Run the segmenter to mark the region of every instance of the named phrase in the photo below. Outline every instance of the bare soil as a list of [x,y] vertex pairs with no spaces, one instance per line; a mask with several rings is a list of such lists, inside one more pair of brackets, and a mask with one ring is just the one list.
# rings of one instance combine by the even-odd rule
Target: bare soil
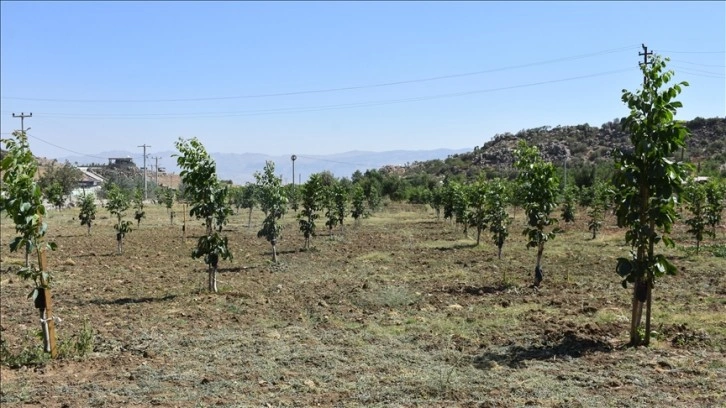
[[[269,243],[255,237],[262,214],[255,212],[252,229],[247,227],[247,212],[235,215],[226,229],[235,259],[221,264],[218,294],[206,293],[206,266],[189,255],[204,227],[197,221],[188,222],[187,239],[182,239],[181,216],[171,226],[164,207],[148,208],[149,217],[126,238],[124,255],[116,255],[115,233],[104,209],[89,237],[73,209],[50,213],[48,237],[60,247],[48,257],[54,276],[53,296],[59,342],[77,342],[85,321],[94,330],[91,353],[0,367],[2,407],[50,407],[508,407],[717,407],[726,402],[726,239],[722,228],[716,240],[705,241],[698,256],[682,226],[675,229],[676,249],[662,249],[679,268],[680,275],[659,280],[654,291],[653,336],[651,348],[627,348],[631,292],[622,288],[615,270],[616,258],[630,253],[612,218],[597,238],[591,241],[582,209],[576,223],[565,225],[566,232],[546,244],[543,263],[545,279],[540,289],[530,287],[536,252],[525,249],[521,209],[516,215],[501,261],[486,234],[479,246],[458,227],[437,219],[431,210],[421,206],[391,205],[371,218],[332,235],[322,226],[309,251],[302,251],[303,238],[291,213],[278,248],[281,263],[272,265]],[[14,227],[3,218],[0,243],[0,315],[2,335],[12,356],[39,350],[37,313],[27,296],[32,286],[14,275],[23,256],[7,251]]]

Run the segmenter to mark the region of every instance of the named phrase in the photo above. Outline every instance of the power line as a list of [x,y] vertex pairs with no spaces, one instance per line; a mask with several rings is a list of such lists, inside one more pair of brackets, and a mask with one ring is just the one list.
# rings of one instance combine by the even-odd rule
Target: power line
[[699,66],[706,67],[722,68],[726,67],[726,65],[716,64],[707,64],[697,63],[676,59],[671,59],[672,62],[684,63],[686,64]]
[[689,70],[695,72],[699,72],[705,74],[718,76],[722,76],[726,75],[724,72],[719,73],[719,72],[708,71],[706,70],[690,67],[686,67],[675,64],[674,63],[673,68],[675,68],[683,70]]
[[305,107],[275,108],[262,110],[246,111],[214,112],[180,113],[155,113],[147,114],[141,113],[119,114],[86,114],[64,113],[39,113],[47,117],[64,118],[109,119],[132,119],[211,118],[264,115],[282,113],[301,113],[375,106],[449,98],[494,92],[557,83],[603,76],[632,71],[632,67],[621,69],[565,78],[494,88],[458,92],[425,96],[373,101]]
[[674,51],[662,50],[658,50],[657,53],[662,54],[668,53],[671,54],[725,54],[726,52],[726,51]]
[[718,79],[722,79],[726,78],[726,75],[723,74],[707,73],[702,72],[704,71],[698,72],[688,69],[680,68],[677,72],[700,77]]
[[471,76],[522,68],[568,61],[632,50],[636,45],[630,45],[591,53],[565,57],[555,59],[477,71],[464,73],[460,73],[423,78],[386,82],[373,84],[299,91],[231,96],[167,99],[114,100],[90,99],[66,99],[11,97],[1,97],[5,99],[32,101],[55,102],[84,103],[147,103],[170,102],[191,102],[220,100],[239,99],[260,98],[336,92],[363,89],[393,86],[414,83],[426,82]]
[[84,156],[105,161],[108,158],[104,158],[87,154],[78,152],[52,143],[42,139],[30,134],[27,134],[29,137],[47,144],[65,151],[83,156]]

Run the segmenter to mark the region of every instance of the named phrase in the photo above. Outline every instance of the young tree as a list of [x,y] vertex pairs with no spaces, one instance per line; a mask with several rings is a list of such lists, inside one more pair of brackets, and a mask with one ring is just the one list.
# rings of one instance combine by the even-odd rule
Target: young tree
[[683,200],[687,203],[687,208],[692,216],[684,221],[689,226],[688,233],[692,234],[696,241],[696,252],[698,255],[700,248],[700,244],[703,240],[705,234],[714,237],[711,230],[707,229],[707,218],[705,212],[707,206],[706,187],[692,179],[690,179],[682,195]]
[[336,211],[335,202],[335,190],[337,183],[333,182],[325,186],[324,185],[323,198],[323,205],[325,212],[326,221],[325,224],[328,228],[330,237],[333,235],[333,229],[338,223],[338,219]]
[[62,185],[58,182],[54,182],[43,191],[43,195],[47,201],[60,211],[62,209],[65,203],[65,198]]
[[443,199],[442,204],[444,216],[444,220],[449,220],[450,223],[453,223],[454,217],[454,213],[455,203],[454,199],[455,195],[455,182],[446,180],[442,190]]
[[431,199],[429,204],[435,211],[437,219],[438,220],[440,219],[441,211],[444,201],[444,192],[443,188],[440,184],[436,184],[431,193]]
[[469,226],[476,228],[476,245],[478,246],[480,242],[481,231],[487,229],[487,210],[486,206],[487,200],[488,186],[486,181],[482,175],[468,190],[468,200],[471,207],[469,215]]
[[724,204],[726,200],[726,184],[720,182],[716,179],[712,179],[705,185],[706,205],[704,211],[706,222],[711,228],[711,236],[715,238],[716,234],[716,226],[720,224],[722,219],[722,215],[724,208]]
[[265,216],[263,222],[262,229],[257,233],[258,237],[264,237],[272,246],[272,259],[276,264],[277,260],[276,244],[281,235],[282,227],[279,221],[285,213],[287,203],[287,199],[282,188],[281,179],[274,174],[275,168],[273,161],[267,161],[262,173],[258,172],[254,174],[256,181],[256,185],[260,206]]
[[233,259],[232,253],[229,249],[228,238],[219,234],[228,216],[232,211],[227,201],[228,188],[226,184],[220,183],[216,173],[216,164],[199,140],[195,138],[187,140],[179,138],[175,145],[180,154],[174,155],[177,159],[177,165],[182,169],[180,176],[185,186],[185,192],[190,202],[189,215],[204,220],[205,234],[198,239],[197,246],[191,253],[193,259],[202,258],[208,267],[208,291],[217,293],[217,272],[219,260]]
[[[675,111],[683,105],[674,99],[688,83],[684,82],[663,89],[673,77],[673,71],[665,71],[667,59],[654,55],[652,63],[640,65],[644,78],[643,88],[634,93],[623,89],[622,100],[630,110],[630,114],[623,122],[623,129],[629,133],[632,149],[627,151],[616,151],[614,157],[616,171],[613,177],[613,186],[616,193],[616,210],[618,226],[628,228],[625,238],[632,248],[630,258],[618,258],[616,271],[623,278],[622,283],[625,288],[629,282],[633,284],[632,310],[630,333],[631,346],[648,345],[650,339],[651,293],[655,279],[667,274],[675,274],[678,270],[663,255],[655,253],[655,245],[661,241],[667,246],[673,246],[674,242],[668,235],[677,216],[675,194],[680,192],[687,174],[688,165],[670,160],[684,145],[689,132],[683,124],[674,120]],[[646,305],[645,337],[641,338],[639,331],[644,303]]]
[[141,188],[137,188],[134,193],[133,202],[133,206],[135,210],[134,218],[137,222],[137,228],[140,224],[141,219],[145,218],[144,204],[143,199],[143,193]]
[[333,208],[333,213],[337,220],[337,223],[340,225],[342,234],[345,234],[344,223],[345,218],[347,215],[348,189],[340,181],[333,186],[332,192]]
[[128,220],[123,220],[125,213],[130,207],[130,203],[128,198],[122,190],[116,184],[110,184],[107,193],[107,201],[106,208],[112,215],[116,217],[117,221],[114,227],[117,233],[116,237],[117,241],[117,247],[119,255],[123,253],[123,240],[126,234],[132,232],[132,222]]
[[[509,235],[508,228],[512,221],[507,212],[506,209],[510,194],[506,185],[501,179],[497,178],[489,182],[487,186],[485,208],[485,223],[489,225],[489,230],[492,234],[492,239],[498,249],[498,258],[501,259],[502,249],[506,239]],[[506,275],[504,279],[506,282]]]
[[355,219],[354,223],[359,226],[360,222],[360,219],[364,217],[368,216],[368,212],[366,208],[366,204],[365,195],[363,188],[358,184],[353,186],[351,198],[351,216]]
[[593,196],[590,205],[590,209],[588,213],[590,217],[588,224],[588,228],[592,233],[592,240],[596,239],[597,234],[602,227],[603,219],[608,207],[608,203],[610,199],[609,194],[609,189],[608,184],[602,181],[598,181],[592,186]]
[[242,187],[241,208],[245,208],[249,210],[248,213],[248,228],[252,227],[251,226],[251,221],[252,213],[254,208],[257,204],[258,200],[257,193],[257,186],[254,184],[248,183]]
[[[55,250],[57,246],[52,242],[47,243],[43,240],[47,230],[47,225],[44,221],[45,211],[42,200],[41,188],[34,180],[37,170],[37,162],[31,151],[24,131],[14,131],[11,138],[2,140],[6,151],[0,163],[0,172],[2,179],[0,186],[0,212],[5,211],[6,215],[14,220],[16,233],[21,234],[10,241],[10,251],[14,252],[21,248],[25,249],[25,266],[19,269],[18,276],[25,280],[32,279],[36,285],[30,296],[39,310],[45,351],[50,352],[52,357],[56,356],[54,323],[52,313],[50,288],[52,276],[46,269],[46,249]],[[38,266],[29,264],[29,251],[36,251]]]
[[81,221],[81,225],[86,225],[88,229],[88,234],[90,237],[92,223],[95,219],[96,210],[95,197],[93,193],[85,193],[80,196],[80,205],[79,220]]
[[173,206],[175,198],[175,194],[174,190],[169,187],[166,187],[163,192],[162,201],[166,208],[170,216],[170,222],[173,226],[175,214],[173,210]]
[[48,167],[43,175],[39,177],[38,182],[42,190],[46,195],[46,199],[57,207],[61,208],[65,202],[67,198],[78,185],[83,178],[83,173],[76,167],[67,161],[61,166],[56,166],[55,161]]
[[574,187],[570,185],[565,187],[562,211],[561,217],[566,223],[570,223],[575,221],[575,198]]
[[523,199],[523,205],[528,221],[528,227],[522,232],[529,237],[527,248],[537,248],[537,261],[535,269],[534,286],[538,287],[543,279],[543,272],[541,266],[541,261],[545,243],[549,240],[553,239],[560,230],[554,227],[549,233],[546,229],[557,223],[557,219],[550,216],[557,205],[557,196],[559,188],[559,183],[554,165],[550,162],[545,162],[541,157],[539,150],[536,146],[528,146],[526,142],[522,140],[515,151],[515,167],[520,170],[517,178],[520,192]]
[[451,189],[453,208],[453,213],[456,223],[463,225],[463,235],[468,238],[469,214],[469,195],[468,193],[469,189],[468,185],[457,182],[450,183]]
[[298,189],[301,197],[301,210],[298,215],[300,231],[303,233],[305,240],[304,247],[306,250],[310,248],[310,238],[316,236],[316,226],[315,221],[319,216],[318,211],[320,210],[323,193],[323,190],[319,174],[313,174],[305,184]]

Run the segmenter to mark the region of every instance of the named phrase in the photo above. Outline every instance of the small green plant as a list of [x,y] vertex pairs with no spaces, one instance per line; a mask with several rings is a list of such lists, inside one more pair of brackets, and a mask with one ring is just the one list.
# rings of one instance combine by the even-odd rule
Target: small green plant
[[704,210],[704,214],[707,225],[711,227],[711,236],[715,238],[716,234],[716,226],[720,224],[722,219],[722,215],[726,201],[726,183],[717,179],[713,179],[708,182],[705,187],[706,203]]
[[123,254],[123,240],[126,234],[130,233],[132,230],[132,222],[129,220],[124,220],[123,218],[130,205],[128,197],[124,193],[116,184],[112,183],[108,187],[106,208],[111,214],[111,215],[116,217],[116,223],[114,224],[114,228],[117,232],[116,237],[118,254]]
[[87,318],[86,317],[79,332],[67,340],[61,340],[59,347],[59,357],[68,359],[77,357],[81,358],[93,351],[95,340],[95,333]]
[[563,199],[563,204],[561,216],[563,220],[567,223],[571,223],[575,221],[575,195],[573,186],[566,186]]
[[86,225],[89,236],[91,233],[91,228],[92,224],[95,219],[96,212],[95,195],[92,193],[84,193],[80,198],[80,206],[79,219],[82,225]]
[[[487,184],[487,189],[485,207],[485,222],[489,225],[489,230],[492,234],[492,240],[498,248],[498,258],[501,259],[503,246],[509,234],[508,227],[513,221],[505,209],[510,198],[510,195],[507,187],[503,180],[496,178]],[[502,281],[507,281],[505,276]]]
[[369,214],[366,207],[365,193],[362,186],[358,185],[354,185],[351,196],[351,215],[354,219],[354,223],[359,226],[361,218],[366,218]]
[[145,216],[143,196],[143,192],[139,187],[135,191],[133,199],[133,206],[135,210],[134,218],[137,222],[137,227],[140,226],[140,222]]
[[197,137],[187,140],[180,138],[175,144],[180,153],[177,157],[177,165],[182,169],[180,175],[185,186],[185,193],[191,202],[189,215],[204,220],[205,234],[198,239],[197,245],[191,255],[193,259],[203,258],[208,267],[208,287],[210,292],[217,293],[217,272],[219,260],[232,259],[232,255],[228,245],[228,238],[219,235],[229,216],[232,212],[228,199],[228,187],[219,182],[216,172],[216,164]]
[[175,199],[175,191],[168,187],[163,190],[162,202],[165,206],[170,217],[170,222],[172,226],[174,223],[175,212],[173,210],[173,206]]
[[310,244],[311,238],[316,236],[316,226],[315,222],[319,217],[319,213],[323,191],[321,183],[321,179],[319,174],[313,174],[305,184],[300,188],[301,202],[301,209],[298,215],[299,223],[299,228],[303,235],[305,240],[304,245],[305,250],[310,249]]
[[[37,170],[37,162],[29,147],[25,131],[14,131],[11,139],[2,139],[6,152],[0,163],[0,172],[2,179],[0,186],[0,212],[4,211],[8,217],[12,218],[15,225],[15,231],[20,234],[10,242],[10,249],[13,253],[21,248],[25,248],[25,266],[19,269],[18,276],[25,280],[33,280],[35,285],[29,296],[40,306],[41,325],[45,351],[55,357],[54,338],[54,324],[51,313],[47,312],[51,309],[50,300],[50,289],[52,276],[45,268],[45,253],[47,249],[56,250],[56,244],[52,242],[47,243],[43,241],[47,230],[47,225],[43,219],[46,213],[42,198],[40,186],[34,181]],[[29,255],[30,251],[35,251],[38,261],[37,267],[29,263]]]
[[691,179],[684,190],[682,196],[687,204],[687,208],[692,216],[684,221],[689,227],[688,232],[696,239],[696,255],[700,250],[700,245],[704,238],[704,234],[715,238],[715,234],[708,227],[708,221],[706,213],[707,202],[706,187],[703,185]]
[[468,200],[470,205],[469,218],[469,226],[476,228],[476,245],[478,246],[480,243],[481,232],[487,228],[488,215],[486,206],[488,195],[488,186],[483,174],[468,190],[469,195]]
[[257,183],[256,187],[261,208],[265,216],[262,227],[258,232],[258,238],[264,237],[272,246],[272,262],[277,263],[277,257],[276,244],[281,234],[282,228],[280,221],[286,210],[287,198],[283,190],[280,177],[275,176],[275,167],[273,161],[267,161],[262,173],[258,172],[254,174]]
[[526,142],[522,140],[515,151],[515,167],[520,170],[517,179],[523,200],[523,204],[528,220],[528,226],[523,232],[529,239],[527,248],[537,248],[537,261],[535,271],[534,287],[538,287],[543,279],[543,275],[541,267],[541,261],[545,243],[549,240],[554,239],[560,229],[555,227],[548,231],[548,227],[552,227],[558,220],[550,216],[557,204],[557,192],[559,184],[556,174],[554,165],[550,162],[545,162],[541,157],[539,150],[536,146],[528,146]]

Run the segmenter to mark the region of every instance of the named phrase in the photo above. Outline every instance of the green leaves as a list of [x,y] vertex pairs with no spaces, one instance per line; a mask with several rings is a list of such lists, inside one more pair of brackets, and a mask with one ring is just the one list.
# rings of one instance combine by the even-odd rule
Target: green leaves
[[89,228],[89,234],[92,223],[95,219],[96,211],[95,197],[92,193],[83,194],[80,198],[80,202],[79,219],[82,225],[87,225]]
[[286,211],[287,198],[281,186],[281,178],[275,176],[275,166],[273,161],[267,161],[262,173],[258,172],[255,173],[256,185],[260,206],[265,216],[263,223],[262,228],[258,233],[258,237],[264,237],[274,246],[281,233],[282,227],[279,223],[279,221]]
[[[25,131],[14,131],[11,138],[2,139],[6,152],[0,163],[0,173],[2,177],[2,183],[0,183],[0,209],[6,212],[6,216],[12,218],[15,225],[15,230],[19,235],[10,242],[10,251],[16,251],[25,248],[27,252],[34,251],[42,251],[48,247],[43,241],[47,228],[47,224],[41,220],[45,213],[40,186],[34,180],[37,170],[37,164],[34,156],[30,150]],[[42,272],[27,264],[17,274],[24,279],[32,279],[36,281],[36,286],[44,276]]]
[[546,228],[555,224],[559,221],[549,215],[556,208],[559,183],[553,163],[543,161],[536,146],[530,146],[522,140],[515,151],[515,167],[520,170],[517,179],[519,191],[528,221],[528,227],[522,232],[529,238],[528,247],[536,247],[542,250],[544,243],[556,236],[558,229],[553,229],[547,233]]
[[[199,140],[195,138],[188,140],[180,138],[175,144],[180,153],[177,157],[177,164],[182,170],[180,174],[185,187],[185,195],[190,199],[190,215],[204,220],[206,228],[206,235],[201,237],[192,253],[193,258],[204,257],[205,263],[215,268],[219,258],[228,259],[232,256],[229,250],[227,237],[221,238],[217,232],[213,231],[213,226],[216,225],[217,231],[221,231],[232,211],[228,201],[229,190],[219,182],[216,172],[216,164]],[[174,199],[170,198],[166,207],[170,209]]]
[[[666,61],[655,55],[651,64],[642,64],[641,69],[645,78],[643,88],[634,93],[624,90],[622,99],[630,108],[630,115],[622,122],[624,129],[629,132],[633,150],[614,153],[616,171],[612,179],[618,225],[628,228],[625,235],[626,242],[631,245],[633,256],[631,260],[619,258],[615,271],[623,278],[622,283],[625,288],[628,282],[635,283],[633,310],[630,335],[632,345],[638,345],[641,341],[637,327],[642,314],[642,303],[650,300],[650,291],[656,278],[668,274],[675,274],[677,270],[663,255],[655,253],[655,245],[662,241],[666,246],[673,246],[673,242],[667,235],[677,217],[675,206],[676,200],[674,195],[680,193],[684,184],[688,166],[669,159],[684,146],[689,132],[682,123],[674,120],[676,109],[682,106],[680,102],[672,100],[679,94],[684,83],[663,89],[672,78],[673,71],[665,71]],[[650,307],[647,307],[646,326],[650,325]],[[696,230],[702,231],[703,222],[698,219]],[[646,344],[650,334],[646,329]]]

